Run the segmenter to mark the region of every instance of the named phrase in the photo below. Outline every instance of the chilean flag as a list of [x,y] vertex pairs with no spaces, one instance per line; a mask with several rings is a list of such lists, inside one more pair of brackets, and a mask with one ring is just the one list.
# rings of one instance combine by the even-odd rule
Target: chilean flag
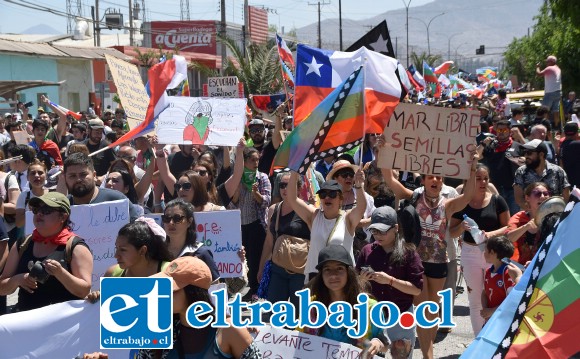
[[364,64],[365,78],[365,97],[366,133],[382,133],[391,115],[398,103],[403,89],[396,72],[398,60],[367,49],[363,47],[353,52],[343,52],[320,49],[299,44],[297,50],[296,73],[296,86],[294,100],[294,117],[296,126],[308,116],[318,104],[357,69]]
[[276,35],[276,40],[278,52],[279,56],[281,60],[282,61],[288,64],[291,68],[295,68],[295,65],[292,53],[288,47],[284,39],[282,38],[277,34]]
[[455,62],[451,61],[447,61],[436,67],[433,71],[435,74],[439,74],[439,75],[447,73],[449,69],[453,64]]
[[155,126],[155,121],[159,114],[167,108],[169,99],[166,90],[176,88],[185,80],[187,80],[187,62],[183,56],[174,55],[172,59],[157,64],[150,68],[148,72],[150,96],[150,100],[144,121],[121,137],[116,141],[108,146],[110,149],[114,147],[146,133],[153,131]]
[[416,83],[420,85],[421,89],[423,89],[426,87],[426,83],[425,80],[421,74],[415,69],[414,65],[410,65],[408,68],[409,73],[413,76],[411,76],[416,82]]
[[256,108],[261,109],[259,110],[270,112],[268,113],[274,112],[279,105],[283,104],[286,100],[286,94],[282,93],[281,94],[265,95],[252,95],[251,98]]
[[66,115],[69,115],[76,119],[77,121],[81,119],[82,117],[82,115],[81,114],[70,110],[51,101],[50,100],[50,104],[55,107],[59,108],[61,111],[65,112]]

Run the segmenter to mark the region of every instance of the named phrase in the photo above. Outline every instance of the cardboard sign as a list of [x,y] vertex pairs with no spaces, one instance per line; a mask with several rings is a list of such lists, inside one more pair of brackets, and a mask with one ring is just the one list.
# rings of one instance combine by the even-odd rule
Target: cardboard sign
[[239,82],[237,76],[228,76],[224,77],[212,77],[208,78],[207,86],[203,85],[204,97],[211,97],[234,98],[244,98],[243,84]]
[[243,275],[243,264],[237,253],[242,248],[241,231],[241,218],[239,209],[230,211],[195,212],[194,215],[196,225],[197,241],[202,243],[208,247],[212,252],[219,271],[222,278],[239,277]]
[[16,144],[21,145],[28,145],[30,142],[30,138],[29,134],[25,131],[13,131],[12,133]]
[[105,54],[107,62],[124,109],[127,117],[140,122],[144,120],[149,102],[149,98],[137,67],[132,64]]
[[[269,326],[259,327],[259,333],[255,336],[254,341],[260,350],[264,358],[276,359],[293,358],[312,358],[331,359],[335,358],[348,359],[360,359],[362,350],[349,344],[344,343],[300,332],[277,328]],[[379,359],[379,356],[374,356],[373,359]]]
[[475,111],[445,108],[401,103],[396,108],[384,132],[387,145],[379,150],[378,165],[381,168],[393,169],[432,175],[463,179],[469,178],[470,174],[471,153],[477,148],[475,138],[479,130],[479,113]]
[[[102,203],[85,205],[76,205],[71,207],[71,213],[72,231],[77,235],[85,240],[93,255],[92,289],[98,289],[100,285],[100,279],[111,265],[117,264],[115,257],[115,242],[119,231],[125,224],[129,223],[129,199]],[[31,234],[34,228],[33,221],[33,216],[31,211],[26,211],[25,235]]]
[[245,114],[246,104],[246,99],[207,98],[187,97],[169,97],[169,106],[159,116],[157,123],[157,132],[159,144],[199,144],[223,146],[236,146],[243,134],[246,120]]

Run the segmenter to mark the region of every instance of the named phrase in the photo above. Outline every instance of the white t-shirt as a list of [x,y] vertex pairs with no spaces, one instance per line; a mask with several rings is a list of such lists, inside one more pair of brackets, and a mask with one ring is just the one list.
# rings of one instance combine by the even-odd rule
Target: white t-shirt
[[[26,191],[21,192],[18,198],[17,197],[16,209],[20,209],[29,210],[28,205],[28,203],[31,199],[37,197],[36,195],[29,190],[24,190]],[[27,196],[28,198],[28,202],[27,201]],[[26,201],[26,205],[25,207],[25,203]]]

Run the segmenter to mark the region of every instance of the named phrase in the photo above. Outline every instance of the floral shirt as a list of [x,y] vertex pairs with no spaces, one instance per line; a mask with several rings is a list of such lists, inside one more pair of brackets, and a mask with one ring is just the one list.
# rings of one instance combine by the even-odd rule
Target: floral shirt
[[528,185],[535,182],[542,182],[548,186],[551,196],[561,196],[564,189],[571,186],[568,181],[566,173],[561,167],[548,162],[546,162],[546,167],[542,174],[538,175],[535,170],[530,169],[525,165],[519,167],[515,173],[514,184],[520,186],[523,190]]
[[436,207],[432,208],[427,205],[423,193],[416,204],[416,210],[420,218],[421,230],[421,240],[417,249],[418,254],[423,262],[436,263],[448,263],[446,234],[447,226],[447,219],[445,213],[445,199],[441,197]]

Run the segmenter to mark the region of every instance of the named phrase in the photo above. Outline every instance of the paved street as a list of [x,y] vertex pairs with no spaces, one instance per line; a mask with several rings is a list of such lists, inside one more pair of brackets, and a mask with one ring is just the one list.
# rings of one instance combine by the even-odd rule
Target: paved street
[[[434,358],[458,358],[463,352],[473,339],[473,334],[469,317],[469,312],[467,294],[466,288],[464,293],[458,295],[454,308],[454,320],[458,326],[453,329],[451,333],[447,334],[438,333],[437,336],[434,348]],[[418,359],[422,358],[421,350],[419,348],[417,341],[413,355],[413,358]],[[464,289],[466,287],[464,281],[462,285]]]

